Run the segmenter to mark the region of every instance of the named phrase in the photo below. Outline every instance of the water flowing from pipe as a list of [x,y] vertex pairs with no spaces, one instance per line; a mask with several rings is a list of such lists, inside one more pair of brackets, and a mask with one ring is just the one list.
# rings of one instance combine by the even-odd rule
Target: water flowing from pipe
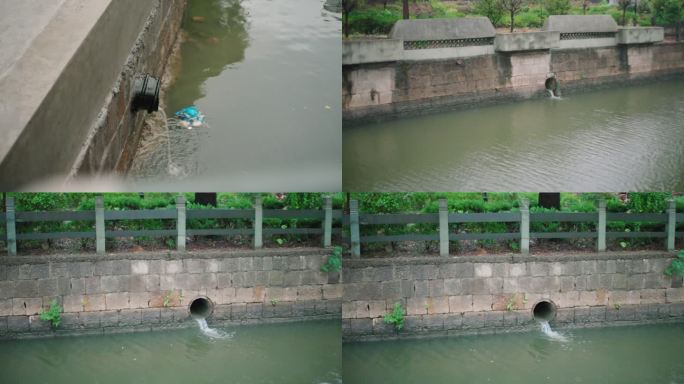
[[560,96],[556,96],[556,95],[553,90],[547,89],[547,91],[549,95],[550,98],[556,100],[560,100],[563,98]]
[[540,325],[541,327],[541,331],[548,337],[552,339],[564,342],[567,341],[567,338],[561,334],[555,331],[551,328],[549,323],[545,320],[539,320]]
[[218,330],[210,328],[204,318],[195,318],[195,322],[196,321],[202,333],[207,336],[213,339],[225,339],[233,337],[233,333],[228,333]]

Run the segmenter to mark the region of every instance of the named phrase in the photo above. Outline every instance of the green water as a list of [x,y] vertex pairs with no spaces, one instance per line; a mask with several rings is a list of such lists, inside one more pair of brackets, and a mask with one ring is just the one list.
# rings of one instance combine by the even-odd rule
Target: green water
[[343,137],[343,190],[358,191],[443,191],[447,190],[472,191],[551,190],[555,191],[684,190],[684,78],[642,85],[621,87],[567,95],[560,100],[545,98],[457,111],[363,126],[345,127]]
[[684,342],[684,324],[674,325],[607,328],[599,329],[567,330],[561,331],[569,340],[562,342],[550,339],[539,332],[534,333],[460,337],[426,340],[359,343],[345,344],[343,348],[343,375],[345,384],[368,383],[486,383],[530,384],[547,383],[599,383],[603,384],[650,383],[684,383],[684,360],[681,355]]
[[206,116],[207,127],[192,129],[171,129],[169,147],[165,129],[142,141],[133,164],[131,178],[143,187],[159,181],[170,186],[191,189],[199,182],[206,189],[239,191],[276,190],[336,191],[341,189],[341,27],[340,14],[328,10],[324,0],[189,0],[183,24],[186,39],[181,46],[181,64],[176,74],[176,80],[166,93],[167,117],[185,106],[196,105]]
[[232,333],[232,339],[211,339],[195,329],[100,336],[89,336],[0,342],[0,384],[16,383],[110,383],[114,384],[131,383],[186,383],[191,384],[216,383],[341,383],[341,350],[339,321],[300,323],[238,327],[226,330]]

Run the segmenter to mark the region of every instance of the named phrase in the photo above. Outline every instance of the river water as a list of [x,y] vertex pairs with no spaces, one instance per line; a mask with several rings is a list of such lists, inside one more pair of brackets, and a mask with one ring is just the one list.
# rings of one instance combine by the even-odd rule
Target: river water
[[372,125],[345,127],[343,135],[343,190],[360,191],[404,191],[408,190],[435,191],[529,190],[578,191],[653,190],[684,190],[684,78],[675,80],[571,94],[559,99],[537,99],[386,122]]
[[68,337],[0,342],[0,383],[49,383],[53,384],[94,383],[108,384],[135,383],[191,383],[195,384],[212,383],[341,383],[341,350],[339,321],[314,322],[237,327],[229,330],[230,338],[212,338],[195,329],[98,336]]
[[610,384],[639,383],[684,383],[684,362],[681,358],[681,347],[684,342],[684,324],[672,325],[606,328],[559,331],[567,338],[564,342],[544,335],[541,331],[522,334],[504,334],[424,340],[352,343],[343,345],[343,374],[345,384],[404,383],[504,383],[508,384],[555,383],[595,383]]
[[275,190],[337,191],[341,189],[341,78],[341,16],[320,0],[189,0],[183,27],[185,39],[180,48],[180,64],[165,98],[167,115],[171,118],[176,110],[195,104],[206,116],[207,126],[190,130],[174,126],[168,135],[163,127],[145,135],[128,177],[136,183],[146,185],[161,182],[177,189],[201,184],[205,189],[238,191]]

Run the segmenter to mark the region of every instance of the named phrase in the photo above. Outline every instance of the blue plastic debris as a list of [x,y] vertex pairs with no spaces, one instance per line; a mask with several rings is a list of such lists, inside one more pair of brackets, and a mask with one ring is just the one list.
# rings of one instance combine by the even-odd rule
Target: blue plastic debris
[[175,113],[175,117],[180,120],[180,124],[189,129],[203,125],[205,117],[201,112],[196,106],[190,106],[185,108],[184,108]]

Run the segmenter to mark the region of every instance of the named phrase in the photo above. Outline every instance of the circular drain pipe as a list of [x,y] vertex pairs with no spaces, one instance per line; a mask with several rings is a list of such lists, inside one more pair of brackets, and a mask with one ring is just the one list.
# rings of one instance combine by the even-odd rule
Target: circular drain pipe
[[560,96],[560,85],[558,80],[556,79],[555,75],[551,75],[546,79],[545,83],[545,87],[547,91],[551,92],[552,95],[557,97]]
[[533,308],[533,316],[535,320],[540,321],[550,321],[555,318],[557,309],[555,304],[552,302],[547,300],[543,300],[535,304]]
[[146,74],[136,78],[133,87],[132,111],[136,112],[143,109],[150,113],[158,111],[159,107],[160,81],[156,78]]
[[205,319],[211,315],[213,311],[213,304],[208,298],[204,297],[200,297],[195,299],[191,302],[189,307],[190,315],[194,318]]

